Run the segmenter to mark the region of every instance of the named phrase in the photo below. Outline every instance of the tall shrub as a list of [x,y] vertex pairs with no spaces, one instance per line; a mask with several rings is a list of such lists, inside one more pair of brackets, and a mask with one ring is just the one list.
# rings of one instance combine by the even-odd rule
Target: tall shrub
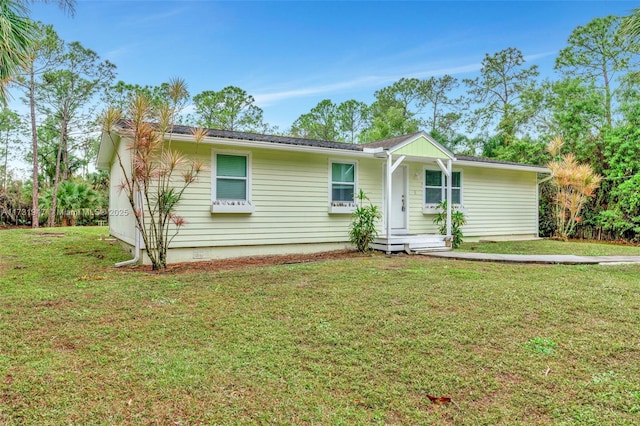
[[[451,230],[452,236],[452,248],[454,249],[459,247],[463,241],[463,234],[461,229],[466,223],[466,218],[462,212],[454,208],[451,215],[452,226]],[[436,215],[432,221],[439,227],[439,231],[441,235],[446,235],[446,218],[447,202],[444,200],[438,204],[438,210]]]
[[547,164],[552,173],[552,183],[555,191],[553,199],[554,203],[554,214],[556,222],[555,237],[566,241],[575,231],[576,224],[580,221],[580,213],[589,197],[592,197],[599,186],[602,178],[594,172],[591,166],[586,164],[579,164],[572,152],[561,156],[560,153],[565,141],[560,137],[556,137],[550,142],[548,150],[555,159]]
[[[103,120],[104,131],[110,137],[115,126],[123,127],[128,134],[127,139],[131,141],[128,147],[131,157],[131,162],[127,162],[115,149],[117,165],[121,170],[124,177],[121,182],[115,183],[126,196],[134,213],[137,227],[145,244],[145,249],[154,270],[166,270],[167,254],[170,243],[185,223],[184,219],[176,213],[176,209],[186,190],[195,181],[203,166],[200,161],[187,159],[183,154],[171,147],[171,140],[174,123],[184,101],[188,96],[185,83],[178,79],[169,83],[166,90],[167,100],[160,107],[156,107],[152,99],[143,93],[133,96],[128,106],[127,119],[123,121],[120,110],[112,107],[104,113]],[[198,129],[193,132],[196,143],[200,142],[205,135],[204,129]]]
[[359,201],[353,215],[349,233],[350,242],[354,244],[359,252],[366,252],[370,250],[370,245],[377,236],[376,222],[381,218],[381,214],[377,206],[370,203],[366,206],[364,201],[370,201],[361,188],[355,198]]

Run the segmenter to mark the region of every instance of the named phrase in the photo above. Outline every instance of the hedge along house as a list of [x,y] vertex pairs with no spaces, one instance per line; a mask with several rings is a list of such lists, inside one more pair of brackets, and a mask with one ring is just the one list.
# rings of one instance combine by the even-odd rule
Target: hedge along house
[[[453,205],[464,212],[468,223],[462,228],[466,239],[536,237],[538,230],[538,175],[550,173],[546,168],[454,155],[423,132],[359,145],[335,142],[217,130],[208,130],[206,139],[197,147],[189,127],[177,126],[170,136],[172,147],[192,158],[199,158],[207,167],[184,194],[176,212],[187,221],[172,242],[167,255],[168,263],[245,256],[317,252],[350,248],[348,232],[356,202],[355,196],[361,188],[383,214],[374,248],[387,252],[411,250],[442,249],[447,246],[447,236],[439,235],[433,220],[440,200],[453,200]],[[98,168],[109,171],[111,178],[109,232],[134,250],[139,250],[140,242],[132,210],[126,196],[117,189],[124,175],[116,159],[116,150],[127,165],[130,158],[128,129],[120,126],[109,135],[103,135],[97,161]],[[451,223],[448,211],[447,232],[450,237]]]

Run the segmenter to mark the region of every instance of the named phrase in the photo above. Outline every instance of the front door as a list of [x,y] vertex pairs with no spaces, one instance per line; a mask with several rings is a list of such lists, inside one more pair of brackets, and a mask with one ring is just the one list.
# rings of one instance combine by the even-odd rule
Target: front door
[[391,209],[390,216],[392,232],[394,234],[400,234],[409,232],[407,226],[408,208],[407,185],[408,171],[406,165],[401,165],[392,173],[392,184]]

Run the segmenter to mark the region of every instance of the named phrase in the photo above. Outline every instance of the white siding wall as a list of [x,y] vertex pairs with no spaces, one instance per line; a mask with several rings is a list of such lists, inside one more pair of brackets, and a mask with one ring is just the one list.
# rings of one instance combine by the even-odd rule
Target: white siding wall
[[[118,188],[125,178],[122,170],[115,155],[110,168],[109,212],[109,216],[108,220],[109,224],[110,234],[127,243],[133,245],[135,244],[135,219],[126,194]],[[118,152],[122,159],[124,165],[130,164],[130,153],[125,143],[120,143],[118,147]]]

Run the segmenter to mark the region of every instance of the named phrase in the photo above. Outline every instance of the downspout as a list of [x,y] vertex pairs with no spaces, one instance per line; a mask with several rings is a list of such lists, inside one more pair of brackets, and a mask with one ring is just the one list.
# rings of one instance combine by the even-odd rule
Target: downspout
[[[136,264],[140,261],[141,245],[141,241],[142,239],[140,230],[136,223],[135,228],[135,239],[134,258],[129,260],[117,263],[115,265],[116,268]],[[139,191],[136,194],[136,198],[138,198],[138,201],[141,201],[142,197]]]
[[391,224],[390,220],[391,204],[391,190],[392,168],[392,154],[388,149],[386,152],[387,159],[386,170],[386,202],[385,209],[386,225],[387,247],[386,253],[389,254],[391,253],[391,245],[390,241],[391,237]]

